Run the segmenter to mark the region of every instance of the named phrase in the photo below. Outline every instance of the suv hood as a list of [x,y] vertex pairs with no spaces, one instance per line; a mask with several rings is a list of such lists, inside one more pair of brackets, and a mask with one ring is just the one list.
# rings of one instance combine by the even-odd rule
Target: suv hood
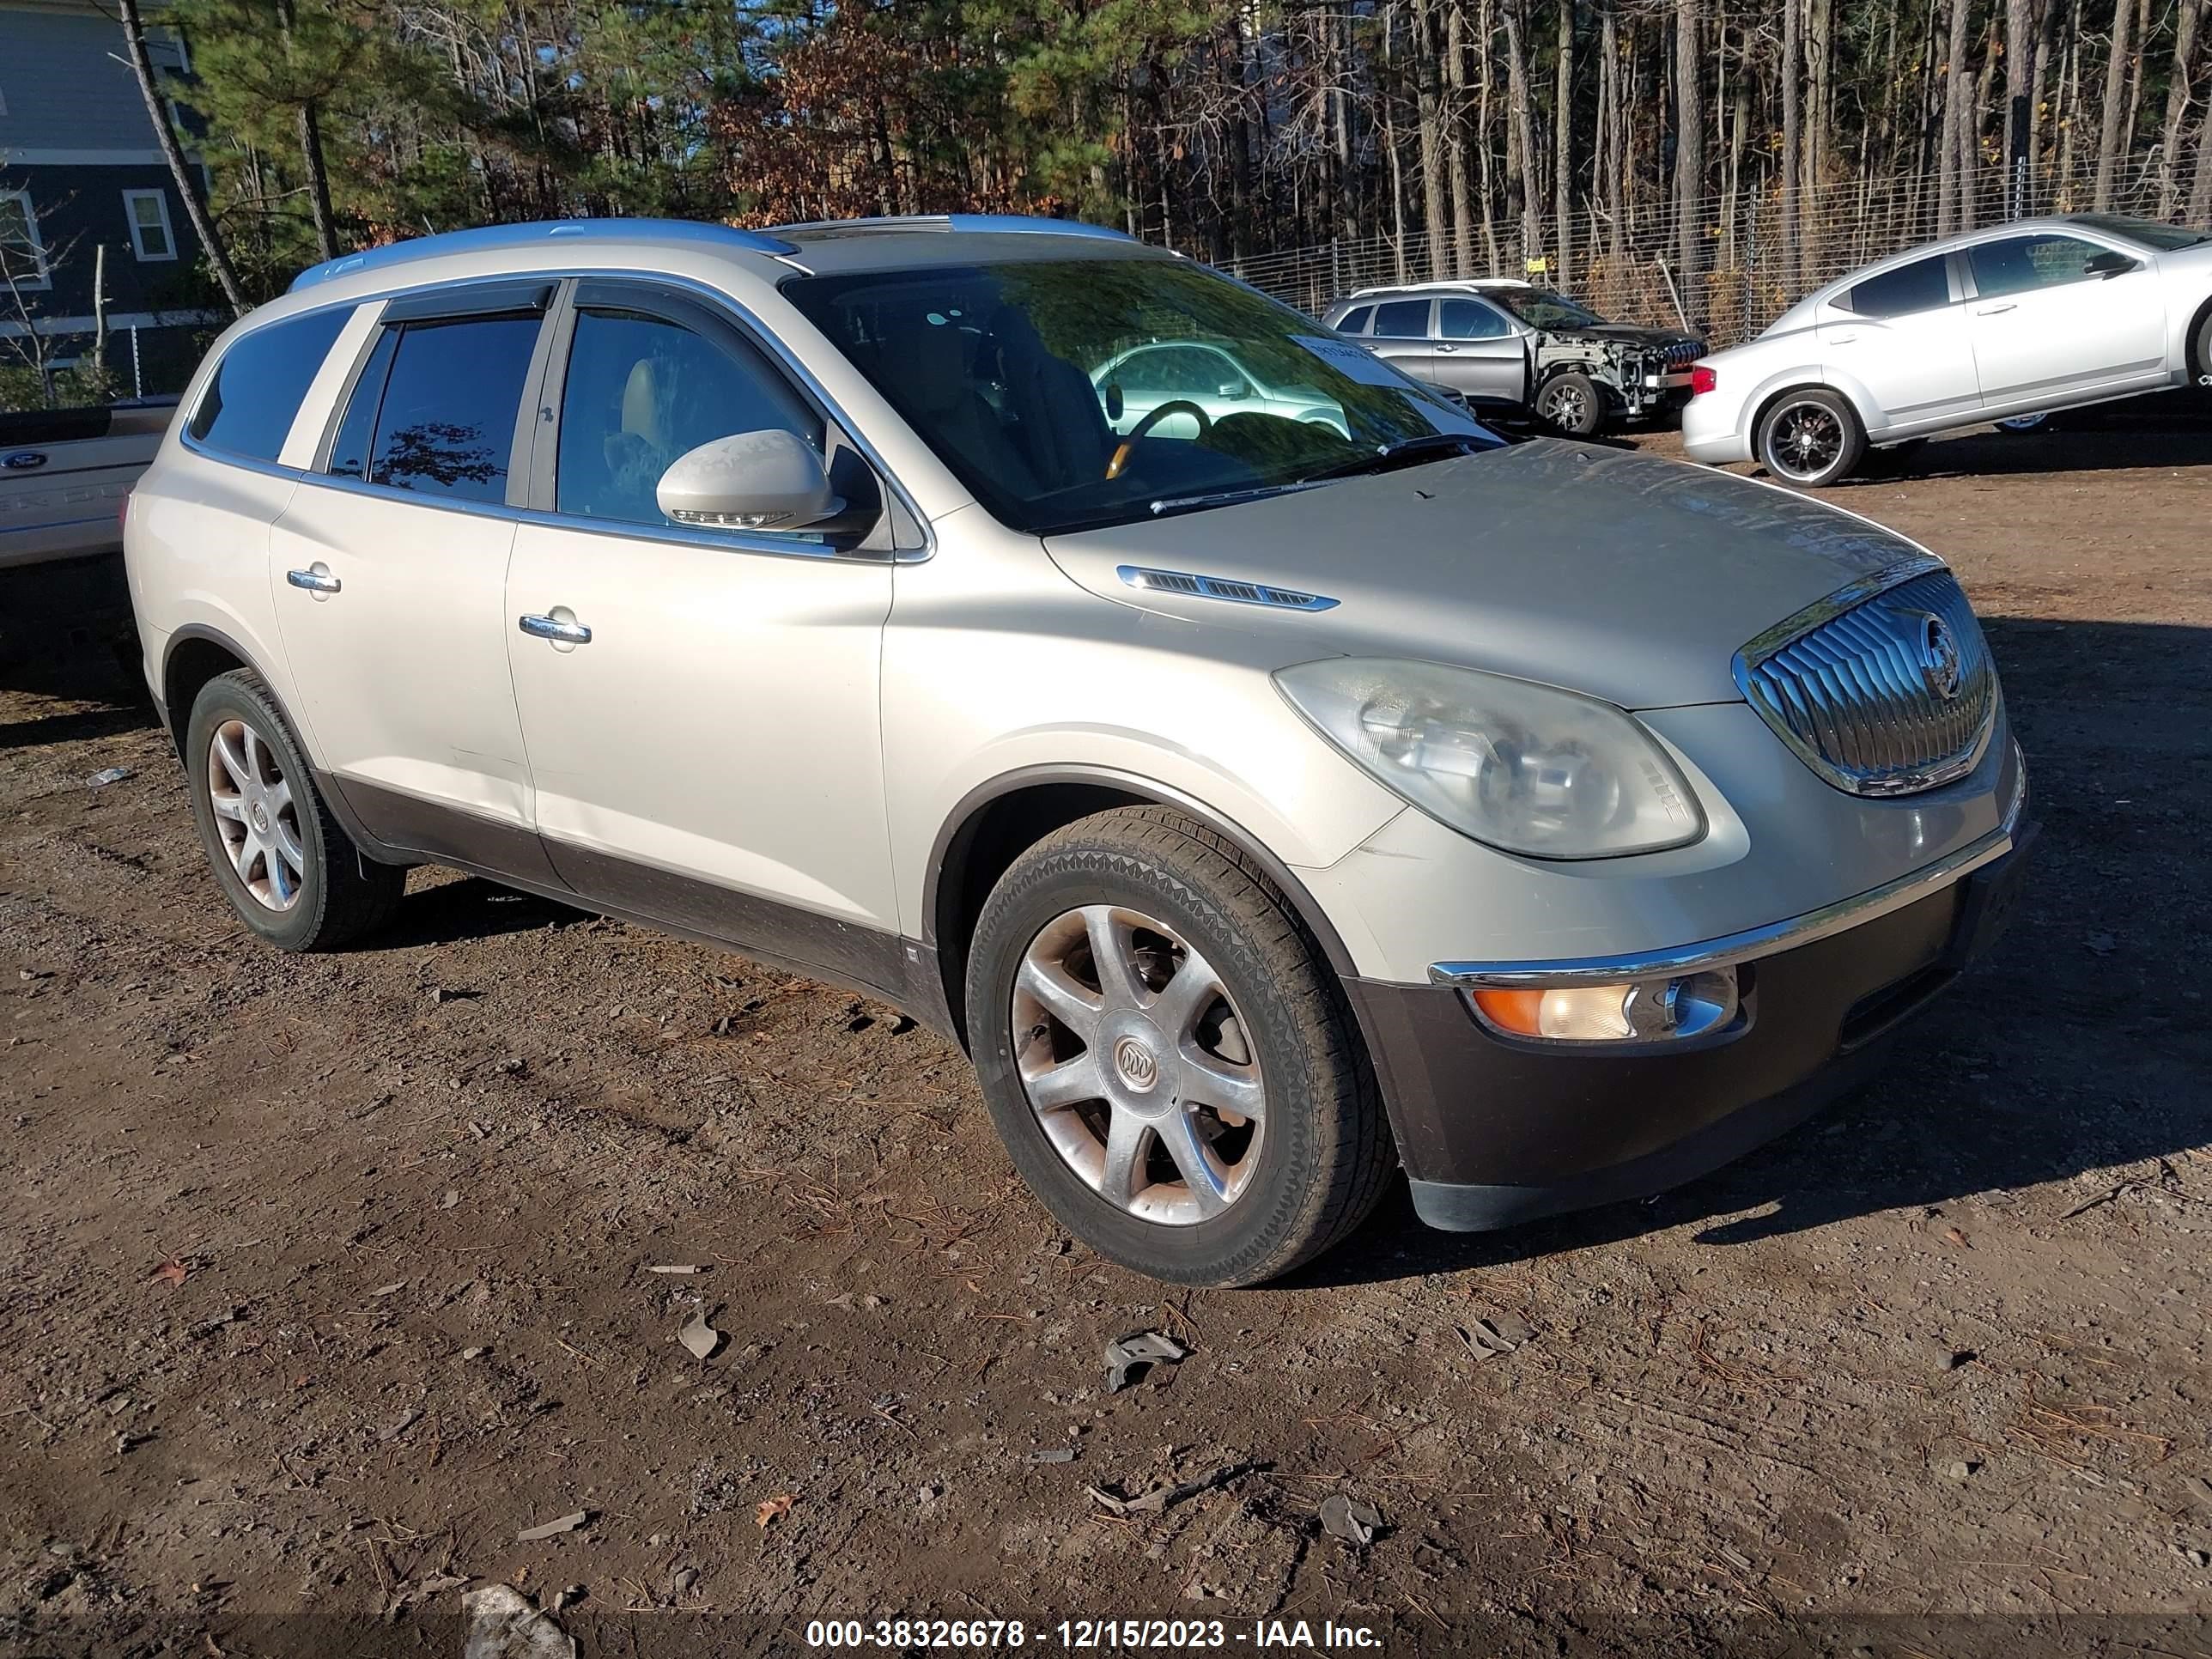
[[[1640,453],[1543,439],[1474,455],[1139,524],[1048,538],[1047,550],[1071,578],[1104,599],[1212,625],[1285,629],[1285,663],[1328,654],[1391,655],[1472,666],[1577,690],[1632,709],[1741,700],[1731,668],[1735,651],[1766,629],[1858,578],[1924,552],[1913,543],[1850,514],[1747,479]],[[1117,572],[1133,565],[1291,589],[1340,601],[1327,611],[1283,611],[1130,586]]]

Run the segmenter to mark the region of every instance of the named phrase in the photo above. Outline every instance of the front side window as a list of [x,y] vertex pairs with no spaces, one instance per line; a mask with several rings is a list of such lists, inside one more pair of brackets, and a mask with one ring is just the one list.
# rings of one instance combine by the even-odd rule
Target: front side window
[[1373,332],[1377,337],[1409,339],[1427,338],[1431,302],[1424,299],[1387,302],[1377,306]]
[[[1395,446],[1414,445],[1402,464],[1424,462],[1497,441],[1458,406],[1303,314],[1194,264],[1147,257],[1112,257],[844,273],[787,280],[781,291],[840,349],[991,514],[1014,529],[1040,534],[1131,522],[1325,479],[1375,464]],[[1146,409],[1156,366],[1182,390]],[[1222,397],[1231,384],[1268,388],[1266,398]],[[1428,301],[1407,301],[1426,318]]]
[[10,283],[26,289],[46,289],[50,284],[49,272],[34,209],[27,191],[0,191],[0,287]]
[[2063,234],[2045,234],[2009,237],[1975,245],[1968,252],[1978,295],[1984,298],[2024,292],[2087,280],[2098,274],[2088,268],[2091,261],[2113,252],[2097,243]]
[[276,461],[308,389],[352,310],[342,306],[293,318],[253,331],[234,342],[217,365],[186,428],[189,437],[210,447],[258,460]]
[[385,329],[355,386],[334,443],[329,471],[434,496],[492,502],[504,501],[520,399],[542,319],[535,312],[410,322]]
[[2117,215],[2075,215],[2075,222],[2121,237],[2153,250],[2166,252],[2212,241],[2212,233]]
[[1886,318],[1933,309],[1950,304],[1948,256],[1940,254],[1907,264],[1856,283],[1841,300],[1843,307],[1863,316]]
[[684,453],[717,438],[774,428],[793,432],[820,453],[825,437],[823,422],[759,353],[737,341],[713,341],[691,329],[653,315],[614,310],[578,311],[562,400],[556,483],[556,509],[562,514],[643,524],[665,524],[655,496],[661,475]]
[[1349,335],[1364,334],[1376,308],[1371,304],[1357,307],[1347,313],[1335,325],[1339,332]]
[[1451,340],[1476,340],[1502,338],[1512,331],[1505,318],[1492,307],[1478,301],[1455,299],[1443,301],[1439,307],[1439,337]]
[[142,262],[169,261],[177,256],[164,192],[156,189],[125,191],[123,194],[134,254]]

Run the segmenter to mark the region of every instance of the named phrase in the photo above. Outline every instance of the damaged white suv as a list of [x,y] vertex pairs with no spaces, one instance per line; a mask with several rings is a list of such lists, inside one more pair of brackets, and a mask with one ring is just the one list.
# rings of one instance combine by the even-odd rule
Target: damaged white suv
[[[1475,1229],[1661,1189],[1783,1130],[1859,1073],[1887,1031],[1952,978],[1999,921],[2020,863],[2026,781],[1980,629],[1942,562],[1868,523],[1750,482],[1565,441],[1504,447],[1440,394],[1253,290],[1117,235],[1054,222],[957,218],[741,230],[623,221],[506,227],[410,242],[318,267],[219,341],[129,510],[126,544],[149,680],[175,735],[216,878],[250,929],[286,950],[335,946],[391,915],[408,865],[431,861],[733,947],[901,1004],[967,1045],[1014,1164],[1064,1224],[1108,1255],[1170,1280],[1242,1285],[1280,1273],[1352,1230],[1402,1164],[1424,1218]],[[1340,419],[1225,403],[1218,385],[1144,409],[1103,368],[1152,343],[1210,343],[1262,382],[1305,387]]]

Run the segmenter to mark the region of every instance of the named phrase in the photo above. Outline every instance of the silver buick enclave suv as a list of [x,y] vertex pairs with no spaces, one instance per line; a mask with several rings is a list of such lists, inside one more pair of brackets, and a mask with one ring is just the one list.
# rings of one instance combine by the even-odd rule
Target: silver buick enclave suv
[[[507,227],[425,239],[318,266],[219,340],[128,509],[127,554],[149,679],[189,770],[198,830],[224,893],[251,929],[285,950],[335,946],[392,914],[408,866],[429,861],[731,946],[898,1003],[966,1045],[1014,1164],[1062,1223],[1107,1255],[1170,1280],[1241,1285],[1279,1273],[1347,1233],[1402,1163],[1428,1222],[1474,1230],[1662,1189],[1778,1133],[1839,1089],[1993,932],[2020,864],[2026,784],[1982,633],[1942,563],[1867,521],[1752,482],[1566,441],[1503,446],[1452,402],[1249,288],[1116,235],[1059,222],[959,218],[738,229],[619,221]],[[1341,418],[1169,398],[1130,422],[1108,366],[1147,343],[1198,340]]]

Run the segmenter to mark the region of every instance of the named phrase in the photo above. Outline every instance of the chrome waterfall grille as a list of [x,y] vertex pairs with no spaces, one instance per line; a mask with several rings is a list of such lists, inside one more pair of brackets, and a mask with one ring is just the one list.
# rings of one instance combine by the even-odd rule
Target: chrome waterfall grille
[[1826,781],[1854,795],[1899,796],[1937,787],[1971,772],[1984,753],[1994,724],[2000,689],[1988,647],[1965,595],[1947,567],[1922,558],[1854,584],[1760,635],[1736,655],[1734,674],[1747,699],[1783,739]]

